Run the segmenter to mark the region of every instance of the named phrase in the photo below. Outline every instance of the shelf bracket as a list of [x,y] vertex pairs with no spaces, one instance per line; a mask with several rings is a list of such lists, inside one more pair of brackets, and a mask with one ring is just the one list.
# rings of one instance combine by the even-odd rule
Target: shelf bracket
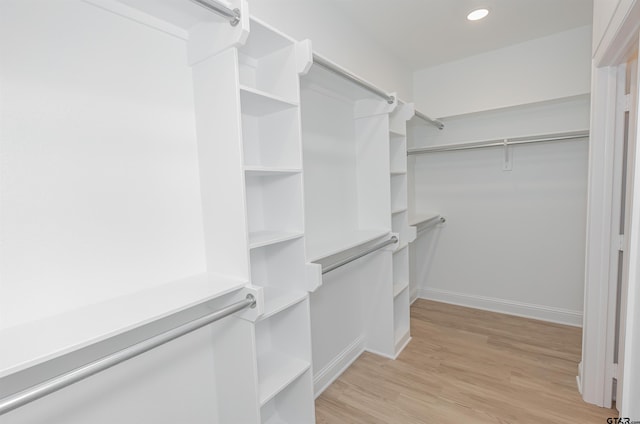
[[503,171],[512,171],[513,167],[513,152],[508,143],[508,139],[504,139],[503,142],[503,150],[504,154],[503,159]]

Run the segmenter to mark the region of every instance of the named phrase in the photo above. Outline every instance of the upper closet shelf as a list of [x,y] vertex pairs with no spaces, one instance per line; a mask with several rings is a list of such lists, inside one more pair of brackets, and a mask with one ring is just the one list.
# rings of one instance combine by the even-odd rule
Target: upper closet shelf
[[238,23],[239,14],[229,7],[227,1],[211,1],[211,7],[200,0],[189,1],[181,0],[85,0],[86,2],[129,18],[135,21],[152,27],[186,40],[189,38],[189,30],[200,23],[216,21],[234,23]]
[[286,48],[296,43],[296,41],[276,29],[261,21],[252,17],[250,24],[250,36],[246,44],[239,48],[239,53],[255,59],[259,59]]
[[313,54],[313,63],[351,82],[369,92],[387,101],[388,104],[393,104],[396,100],[395,96],[389,94],[374,85],[350,72],[336,64],[335,64],[319,55]]
[[441,223],[443,223],[447,220],[439,214],[434,212],[426,212],[421,214],[420,214],[410,220],[409,226],[416,227],[417,231],[419,232],[432,226]]
[[589,133],[588,129],[579,131],[574,131],[541,135],[521,137],[514,137],[502,139],[487,140],[468,143],[461,143],[446,145],[433,146],[417,148],[408,150],[407,155],[413,155],[431,153],[477,149],[495,147],[504,147],[514,145],[554,142],[576,140],[575,139],[588,141]]
[[[306,75],[301,80],[301,87],[304,88],[314,89],[332,96],[342,98],[348,101],[356,101],[366,99],[374,99],[393,103],[394,97],[385,93],[381,90],[351,73],[333,64],[329,61],[314,54],[314,65]],[[375,91],[364,87],[366,86],[374,87]],[[364,82],[364,84],[360,84],[354,81],[357,80]]]
[[317,240],[313,245],[312,250],[308,249],[307,254],[309,262],[315,262],[346,251],[370,242],[390,234],[389,230],[382,229],[380,230],[367,230],[353,231],[344,233],[338,238],[329,238],[322,240]]
[[233,280],[209,274],[201,274],[96,304],[44,319],[0,331],[0,378],[42,363],[166,317],[238,290],[247,285],[247,281]]
[[423,212],[411,218],[410,217],[409,224],[411,226],[419,226],[429,221],[431,221],[440,217],[440,214],[435,212]]

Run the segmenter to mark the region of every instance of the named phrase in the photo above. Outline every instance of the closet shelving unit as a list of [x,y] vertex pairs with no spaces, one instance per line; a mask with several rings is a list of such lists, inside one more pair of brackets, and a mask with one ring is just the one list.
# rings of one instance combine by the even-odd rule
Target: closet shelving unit
[[395,107],[374,96],[370,92],[318,65],[314,65],[301,80],[302,87],[301,98],[302,105],[305,206],[306,257],[311,261],[318,261],[377,240],[389,235],[391,228],[388,213],[388,177],[383,176],[389,172],[387,137],[388,129],[387,118],[389,111]]
[[329,265],[343,258],[369,249],[392,234],[399,238],[398,243],[368,256],[369,265],[379,269],[376,278],[364,277],[355,266],[344,271],[339,280],[347,285],[362,279],[361,298],[364,302],[365,339],[364,348],[371,352],[395,358],[409,340],[408,265],[406,247],[412,238],[411,230],[408,226],[406,147],[404,125],[414,111],[410,105],[398,106],[398,101],[381,98],[350,79],[348,71],[336,72],[335,65],[325,66],[326,59],[321,58],[302,79],[301,97],[305,196],[305,227],[307,260]]
[[262,287],[264,292],[264,313],[255,323],[258,398],[261,423],[309,423],[314,421],[314,403],[312,386],[309,291],[320,283],[309,277],[318,266],[307,264],[305,256],[301,135],[300,126],[299,85],[299,64],[304,61],[305,44],[300,44],[262,23],[252,19],[250,34],[246,43],[237,50],[244,179],[245,184],[250,274],[252,284]]
[[[258,423],[314,423],[314,411],[309,294],[322,283],[321,265],[313,263],[347,255],[395,235],[400,242],[369,256],[379,269],[379,285],[365,288],[366,349],[394,358],[409,339],[406,244],[413,238],[407,223],[407,166],[403,157],[406,146],[406,106],[388,102],[322,68],[313,66],[310,42],[297,42],[256,20],[249,20],[245,1],[224,2],[238,5],[242,12],[237,26],[210,16],[208,11],[186,0],[182,3],[127,0],[86,0],[129,20],[184,41],[192,79],[199,176],[207,272],[103,305],[108,310],[118,309],[135,311],[124,319],[120,316],[106,324],[91,318],[100,308],[83,310],[85,320],[72,314],[50,322],[62,328],[72,321],[81,330],[75,339],[42,350],[42,340],[34,335],[40,346],[0,368],[8,373],[46,358],[47,353],[69,352],[124,331],[196,308],[211,309],[253,293],[259,306],[211,327],[212,337],[207,336],[215,361],[216,404],[219,422]],[[25,335],[24,328],[18,333],[0,335],[0,340],[16,340]]]
[[393,257],[392,261],[394,344],[395,355],[399,354],[410,340],[410,303],[409,282],[409,243],[416,239],[416,229],[409,226],[408,218],[409,210],[408,205],[407,146],[406,123],[414,114],[413,104],[400,103],[399,107],[390,116],[389,139],[391,212],[392,231],[399,235],[400,242],[397,250],[393,252]]

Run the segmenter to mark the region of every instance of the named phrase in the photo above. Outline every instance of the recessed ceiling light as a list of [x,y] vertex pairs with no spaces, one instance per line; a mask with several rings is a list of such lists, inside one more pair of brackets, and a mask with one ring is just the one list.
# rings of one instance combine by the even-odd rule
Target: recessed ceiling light
[[467,15],[467,19],[470,21],[476,21],[484,18],[489,14],[489,10],[484,8],[480,8],[482,9],[478,9],[474,10]]

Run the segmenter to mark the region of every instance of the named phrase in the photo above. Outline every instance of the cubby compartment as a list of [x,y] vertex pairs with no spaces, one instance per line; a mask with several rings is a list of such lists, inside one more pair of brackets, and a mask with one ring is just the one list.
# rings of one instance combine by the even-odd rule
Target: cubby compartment
[[391,174],[402,174],[407,173],[406,139],[406,137],[392,134],[390,134],[390,162]]
[[298,97],[298,89],[295,50],[295,45],[293,40],[262,24],[252,20],[251,25],[251,33],[247,43],[238,50],[239,72],[240,84],[274,96],[292,101],[296,101]]
[[393,290],[394,298],[397,298],[402,292],[408,288],[409,282],[409,266],[408,247],[406,246],[401,249],[393,253]]
[[303,232],[302,191],[301,173],[284,174],[276,173],[248,173],[245,177],[246,186],[247,206],[249,233],[249,248],[255,248],[296,238],[301,236]]
[[252,249],[250,253],[251,265],[251,274],[252,284],[264,287],[264,297],[265,301],[264,316],[267,317],[274,314],[306,297],[307,293],[306,280],[306,268],[303,239],[301,237],[296,239]]
[[404,289],[394,299],[394,323],[395,345],[395,351],[399,353],[410,340],[410,295],[409,290]]
[[391,209],[392,213],[396,213],[408,210],[407,187],[407,174],[401,174],[399,175],[391,175],[390,179],[391,181]]
[[315,422],[314,401],[310,388],[312,385],[312,377],[311,370],[307,370],[290,385],[275,396],[261,408],[261,424],[311,424]]
[[[242,119],[242,130],[245,167],[264,169],[300,169],[302,165],[301,161],[300,130],[298,108],[293,106],[281,108],[275,112],[272,108],[270,113],[258,114],[249,114],[243,110]],[[246,102],[252,101],[247,97]]]
[[[265,405],[301,375],[310,369],[311,350],[310,339],[309,305],[307,296],[295,305],[262,319],[256,323],[256,342],[258,373],[259,399],[261,407]],[[309,404],[303,406],[309,409]]]

